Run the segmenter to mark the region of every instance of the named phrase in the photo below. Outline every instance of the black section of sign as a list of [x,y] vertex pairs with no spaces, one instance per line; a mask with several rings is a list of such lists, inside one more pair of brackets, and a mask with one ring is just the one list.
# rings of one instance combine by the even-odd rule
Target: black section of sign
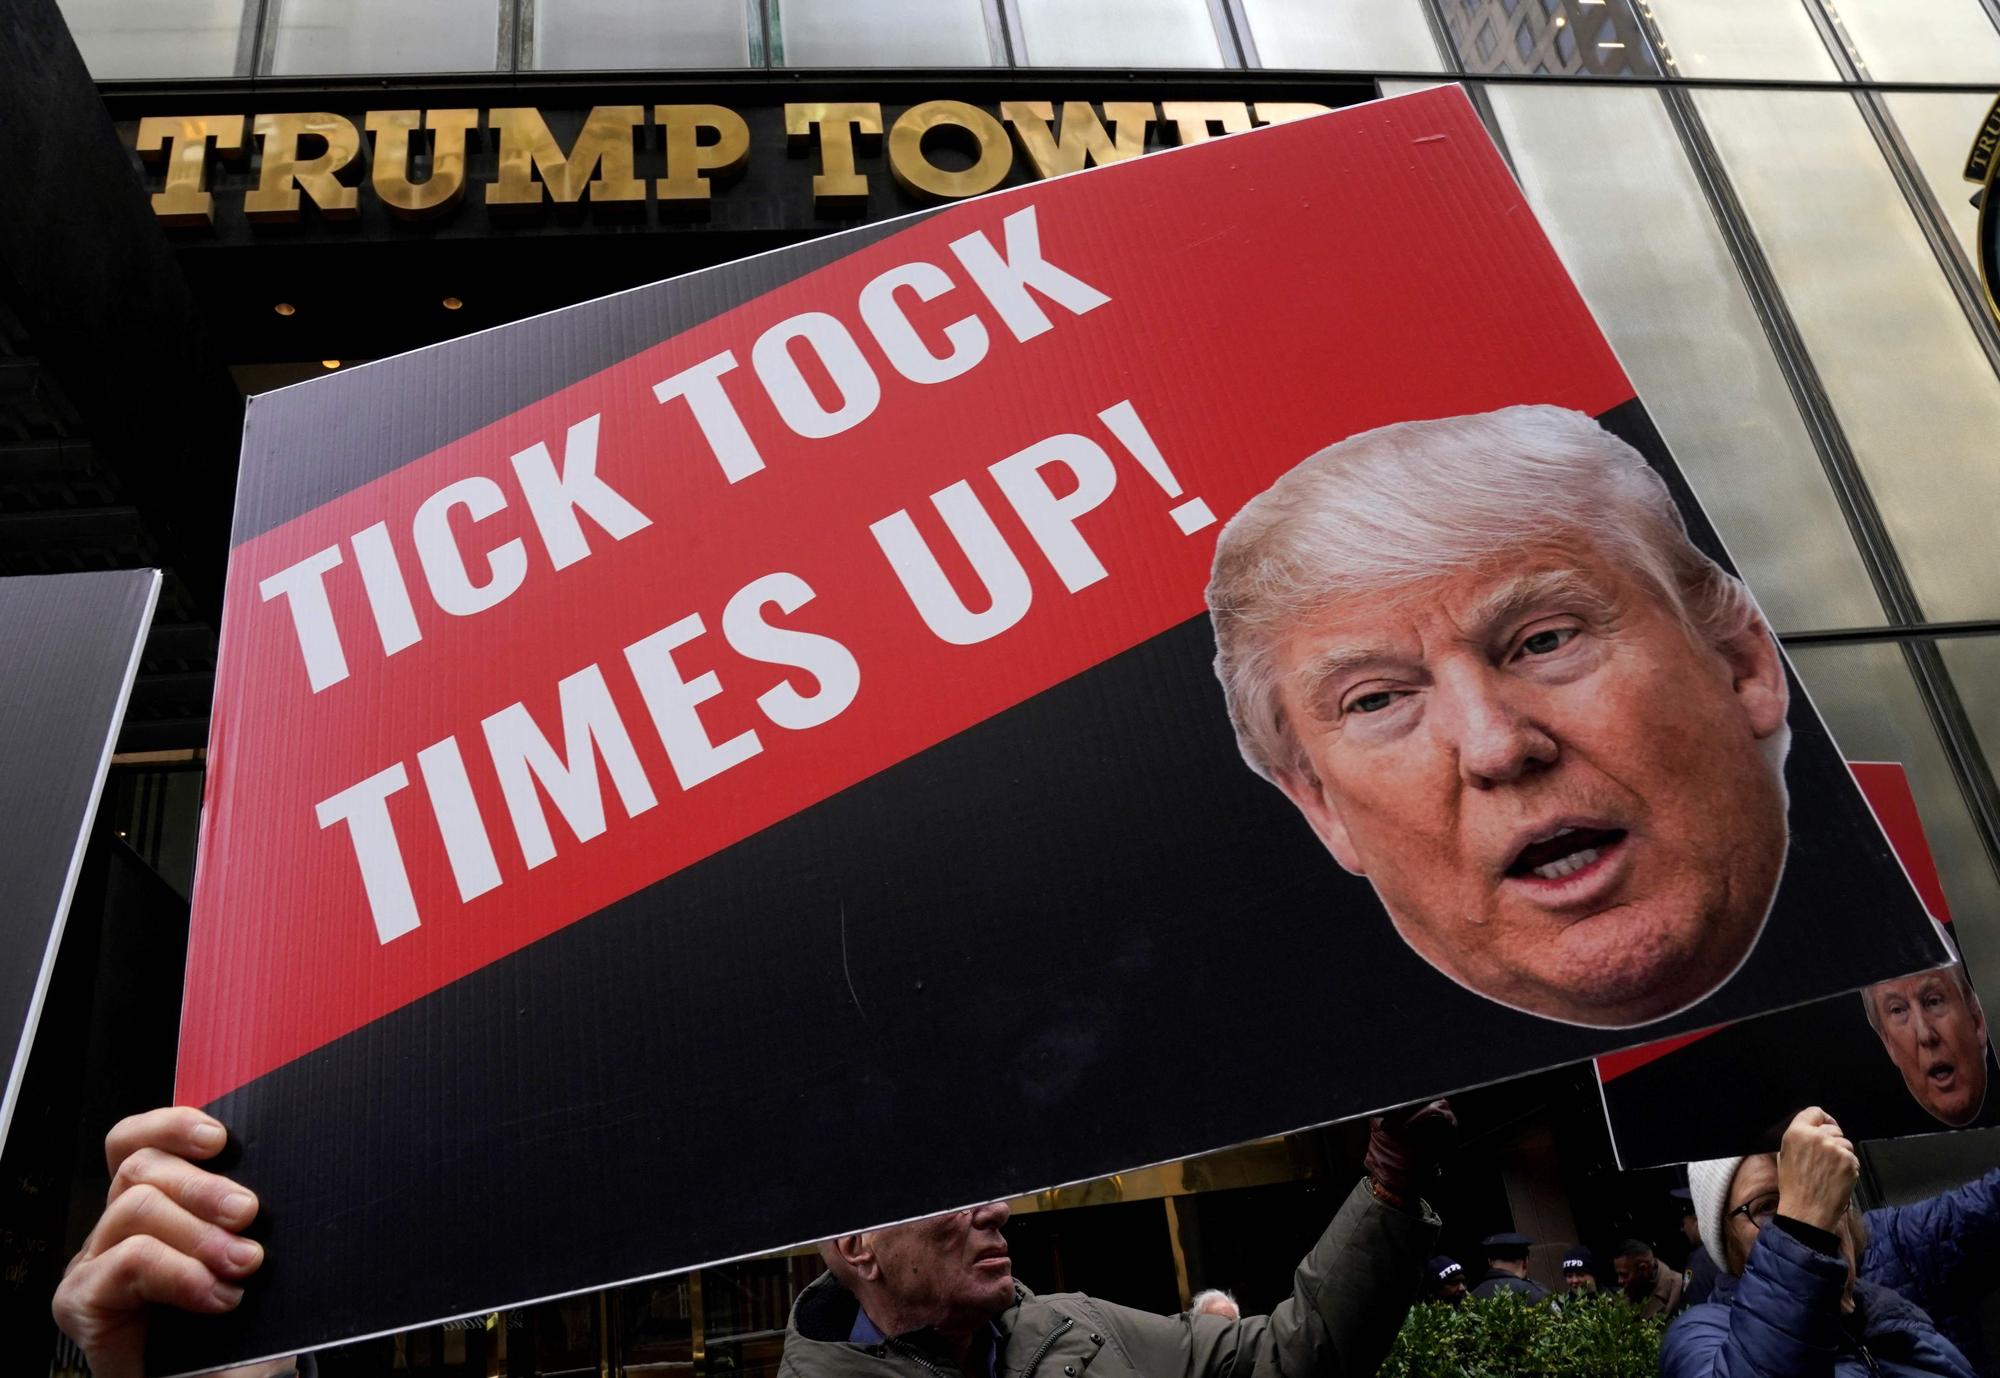
[[[1337,868],[1283,797],[1244,768],[1224,718],[1207,617],[1198,617],[743,842],[235,1091],[212,1107],[242,1140],[241,1176],[261,1197],[269,1260],[240,1312],[223,1321],[162,1327],[150,1372],[172,1372],[658,1273],[1362,1113],[1411,1094],[1413,1068],[1440,1068],[1426,1090],[1443,1091],[1584,1057],[1621,1039],[1512,1012],[1463,991],[1413,955],[1389,927],[1366,884]],[[1879,830],[1855,807],[1845,830],[1821,826],[1796,842],[1764,941],[1734,981],[1689,1013],[1643,1031],[1654,1038],[1755,1013],[1775,991],[1853,987],[1936,960],[1915,924],[1900,954],[1864,959],[1857,929],[1917,903]],[[1854,783],[1795,686],[1793,799],[1853,798]],[[1636,405],[1606,419],[1660,453]]]
[[901,220],[866,226],[762,256],[655,283],[509,325],[499,337],[484,331],[396,357],[393,367],[359,367],[284,391],[282,406],[261,406],[277,393],[249,399],[232,541],[241,544],[520,409],[904,228],[919,216]]
[[[2000,317],[2000,209],[1995,208],[1995,183],[1989,180],[1979,193],[1979,213],[1977,225],[1980,270],[1989,309]],[[1996,110],[2000,110],[2000,100],[1996,100]]]
[[[1603,1086],[1606,1108],[1621,1166],[1626,1169],[1776,1150],[1785,1128],[1797,1111],[1813,1104],[1825,1108],[1855,1139],[1884,1139],[1942,1132],[1949,1128],[1922,1108],[1909,1092],[1866,1019],[1859,993],[1854,993],[1767,1015],[1726,1028],[1616,1078]],[[1970,1127],[2000,1124],[2000,1090],[1989,1090],[1983,1111]],[[2000,1089],[2000,1068],[1989,1045],[1987,1086]]]
[[0,838],[0,978],[0,1041],[9,1071],[0,1111],[0,1142],[33,1036],[38,993],[45,987],[61,930],[73,870],[79,864],[84,833],[95,810],[100,779],[125,702],[137,644],[145,634],[159,575],[147,570],[7,579],[0,582]]
[[188,904],[100,820],[93,830],[0,1165],[0,1333],[13,1355],[43,1355],[55,1336],[49,1302],[65,1267],[102,1209],[110,1180],[102,1146],[116,1120],[167,1103],[173,1085],[173,1055],[188,924]]
[[85,918],[102,907],[107,849],[100,829],[86,856],[73,900],[74,920],[66,924],[4,1149],[0,1149],[0,1329],[14,1353],[42,1354],[55,1337],[50,1301],[70,1252],[64,1248],[65,1211],[75,1173],[84,1086],[83,1053],[89,1042],[90,984],[100,954],[100,928]]

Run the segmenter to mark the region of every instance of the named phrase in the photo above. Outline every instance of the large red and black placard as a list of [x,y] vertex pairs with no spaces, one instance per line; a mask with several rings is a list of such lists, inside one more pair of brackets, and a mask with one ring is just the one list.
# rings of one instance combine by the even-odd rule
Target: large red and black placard
[[1339,870],[1282,795],[1244,769],[1223,711],[1202,594],[1221,523],[1307,453],[1372,426],[1543,401],[1600,417],[1665,473],[1704,549],[1720,549],[1464,96],[1440,91],[1011,191],[609,298],[254,400],[246,435],[194,924],[179,1091],[230,1123],[266,1212],[271,1262],[236,1316],[163,1336],[165,1362],[236,1360],[667,1271],[1317,1123],[1855,986],[1939,959],[1927,921],[1810,707],[1793,685],[1791,858],[1762,942],[1721,991],[1647,1033],[1576,1028],[1495,1005],[1438,975],[1399,941],[1366,883]]

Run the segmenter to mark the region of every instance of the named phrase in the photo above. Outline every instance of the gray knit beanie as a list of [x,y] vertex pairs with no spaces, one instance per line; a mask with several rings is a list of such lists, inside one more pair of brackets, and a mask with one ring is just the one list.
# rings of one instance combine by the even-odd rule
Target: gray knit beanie
[[1719,1270],[1729,1272],[1724,1241],[1725,1215],[1730,1189],[1738,1169],[1745,1160],[1741,1156],[1688,1163],[1689,1190],[1703,1243]]

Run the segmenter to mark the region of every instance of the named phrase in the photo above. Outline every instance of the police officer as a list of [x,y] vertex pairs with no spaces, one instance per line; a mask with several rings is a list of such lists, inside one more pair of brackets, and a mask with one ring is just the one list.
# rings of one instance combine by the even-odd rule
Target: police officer
[[1470,1293],[1476,1299],[1485,1299],[1503,1292],[1514,1292],[1538,1303],[1550,1296],[1547,1289],[1527,1276],[1527,1262],[1532,1243],[1528,1237],[1513,1231],[1490,1235],[1481,1241],[1488,1265],[1487,1270]]
[[1595,1255],[1585,1246],[1579,1243],[1565,1249],[1561,1264],[1565,1292],[1572,1294],[1597,1292],[1599,1285]]
[[1690,1248],[1683,1280],[1682,1305],[1688,1307],[1709,1300],[1720,1272],[1703,1242],[1694,1205],[1688,1188],[1675,1188],[1671,1194],[1679,1203],[1682,1213],[1682,1230]]
[[1467,1292],[1466,1270],[1455,1260],[1445,1255],[1431,1258],[1426,1267],[1426,1283],[1424,1300],[1439,1302],[1455,1306],[1462,1302]]

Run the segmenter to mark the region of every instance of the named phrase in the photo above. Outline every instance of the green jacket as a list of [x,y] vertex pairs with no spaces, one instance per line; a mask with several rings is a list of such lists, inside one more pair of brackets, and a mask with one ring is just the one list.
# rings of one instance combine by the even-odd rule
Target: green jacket
[[[1384,1205],[1362,1183],[1357,1186],[1296,1272],[1292,1295],[1268,1315],[1228,1322],[1212,1316],[1160,1316],[1070,1293],[1039,1297],[1017,1286],[1017,1304],[998,1317],[997,1378],[1372,1378],[1388,1352],[1416,1292],[1439,1222]],[[899,1338],[872,1347],[848,1343],[858,1303],[830,1274],[817,1280],[798,1297],[788,1330],[778,1378],[959,1378],[954,1369]]]

